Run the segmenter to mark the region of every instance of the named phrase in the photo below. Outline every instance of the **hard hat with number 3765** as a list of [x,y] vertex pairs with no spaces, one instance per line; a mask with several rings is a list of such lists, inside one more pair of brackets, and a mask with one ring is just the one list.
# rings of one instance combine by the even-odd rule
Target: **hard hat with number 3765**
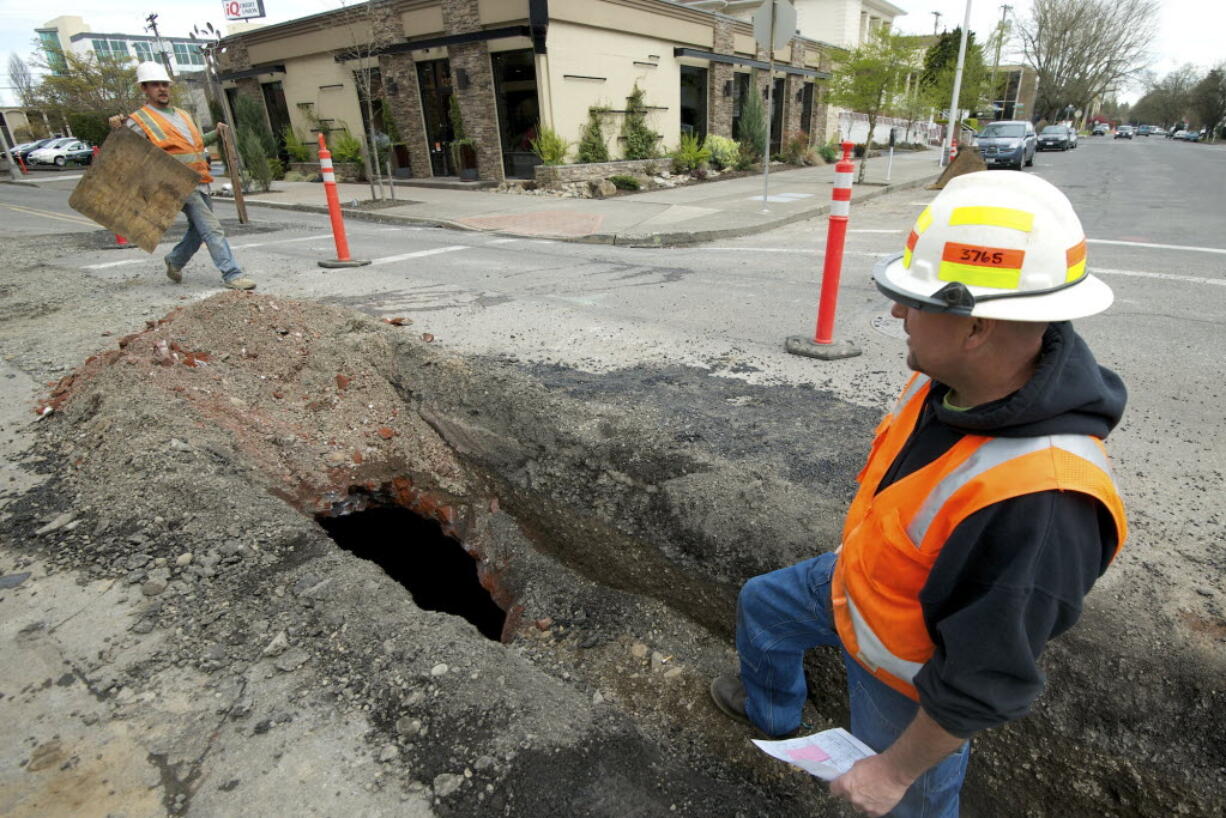
[[893,300],[918,309],[1005,320],[1041,322],[1070,320],[1104,311],[1112,302],[1113,294],[1107,284],[1086,272],[1086,244],[1084,232],[1069,200],[1053,185],[1035,176],[1019,172],[982,171],[955,177],[918,217],[903,252],[880,261],[872,273],[878,289]]

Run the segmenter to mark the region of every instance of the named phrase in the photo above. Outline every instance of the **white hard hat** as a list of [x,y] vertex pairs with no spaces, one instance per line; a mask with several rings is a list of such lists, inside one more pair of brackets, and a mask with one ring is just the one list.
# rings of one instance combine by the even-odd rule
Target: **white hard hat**
[[142,84],[146,82],[172,82],[163,64],[151,61],[146,61],[138,64],[136,71],[136,79],[138,84]]
[[877,288],[892,300],[918,309],[1005,320],[1041,322],[1070,320],[1104,311],[1112,302],[1113,294],[1107,284],[1086,272],[1086,245],[1084,231],[1068,199],[1057,188],[1039,177],[1015,171],[983,171],[956,176],[919,216],[902,253],[883,259],[872,272]]

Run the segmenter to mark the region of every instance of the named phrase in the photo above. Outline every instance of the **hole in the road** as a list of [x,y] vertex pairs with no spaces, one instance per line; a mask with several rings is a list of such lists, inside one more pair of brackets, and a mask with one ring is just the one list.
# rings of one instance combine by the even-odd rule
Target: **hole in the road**
[[402,508],[392,506],[372,508],[338,517],[322,516],[316,519],[337,545],[356,556],[376,563],[411,593],[416,604],[422,609],[443,612],[463,617],[489,639],[500,642],[506,615],[479,581],[476,561],[456,539],[444,535],[438,523]]

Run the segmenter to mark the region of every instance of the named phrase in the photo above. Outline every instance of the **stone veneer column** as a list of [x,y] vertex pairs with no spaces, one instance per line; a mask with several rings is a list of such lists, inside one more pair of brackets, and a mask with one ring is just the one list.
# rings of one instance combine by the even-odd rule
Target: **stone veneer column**
[[[417,178],[427,178],[433,175],[421,101],[416,64],[408,52],[382,55],[378,59],[384,102],[409,153],[411,176]],[[378,5],[374,11],[373,23],[375,42],[381,46],[404,42],[405,36],[402,19],[395,4]]]
[[[477,143],[478,177],[486,180],[505,181],[505,176],[493,76],[488,44],[484,41],[448,46],[449,59],[454,93],[457,97],[466,135]],[[444,28],[448,35],[467,33],[480,30],[478,0],[442,0]],[[460,78],[463,74],[467,75],[467,88],[462,90]]]
[[[732,126],[734,115],[732,94],[725,95],[724,88],[734,80],[734,68],[731,64],[711,62],[709,66],[708,81],[708,128],[710,133],[728,138],[732,138]],[[718,54],[734,54],[733,26],[730,20],[715,17],[714,24],[713,51]]]
[[380,56],[380,68],[386,101],[399,133],[409,152],[411,175],[416,178],[427,178],[433,175],[422,107],[416,64],[408,52]]
[[[807,130],[802,122],[804,77],[800,75],[788,74],[785,83],[785,104],[783,120],[784,135],[803,130]],[[804,67],[805,48],[803,43],[797,38],[792,38],[790,64],[795,67]]]

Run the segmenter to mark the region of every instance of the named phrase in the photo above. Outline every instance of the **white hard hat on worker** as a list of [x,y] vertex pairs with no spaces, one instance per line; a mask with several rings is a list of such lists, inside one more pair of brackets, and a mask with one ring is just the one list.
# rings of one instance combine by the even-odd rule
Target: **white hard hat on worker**
[[1071,320],[1104,311],[1114,297],[1108,285],[1086,272],[1086,245],[1084,232],[1070,202],[1056,187],[1037,177],[1022,172],[979,172],[954,177],[918,218],[902,252],[881,261],[872,272],[877,288],[892,300],[915,309],[1011,321],[1042,322]]
[[146,82],[160,82],[173,83],[164,65],[160,63],[151,61],[146,61],[138,64],[136,71],[136,80],[138,84],[142,84]]

